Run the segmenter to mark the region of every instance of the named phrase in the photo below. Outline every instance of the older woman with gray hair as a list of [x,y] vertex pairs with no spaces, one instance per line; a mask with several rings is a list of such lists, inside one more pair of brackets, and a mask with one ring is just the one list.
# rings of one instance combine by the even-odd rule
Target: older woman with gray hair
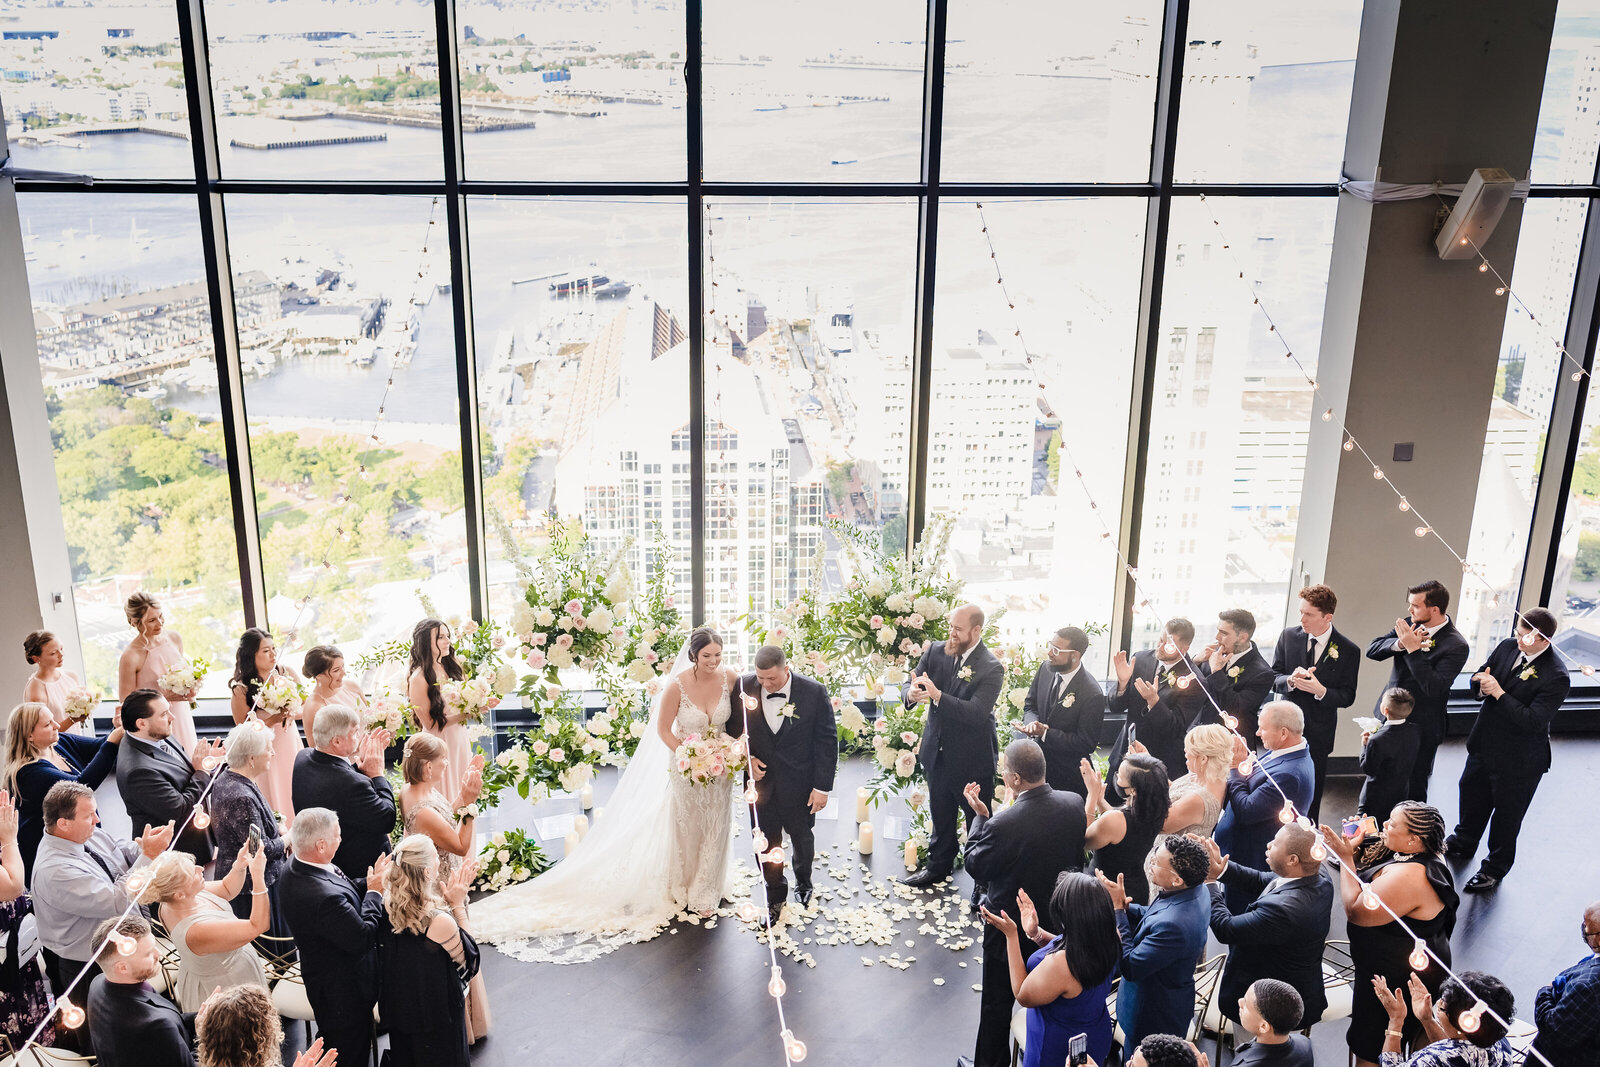
[[[219,880],[227,876],[241,847],[252,841],[252,827],[259,830],[260,846],[266,853],[265,886],[257,886],[247,877],[246,891],[265,888],[269,895],[271,921],[268,933],[273,937],[289,937],[288,927],[281,914],[275,888],[285,862],[285,843],[279,819],[267,801],[260,787],[274,759],[274,732],[255,719],[236,725],[228,734],[225,745],[226,765],[214,780],[208,800],[212,833],[217,847],[215,877]],[[251,897],[242,892],[231,901],[234,912],[241,918],[249,917]]]

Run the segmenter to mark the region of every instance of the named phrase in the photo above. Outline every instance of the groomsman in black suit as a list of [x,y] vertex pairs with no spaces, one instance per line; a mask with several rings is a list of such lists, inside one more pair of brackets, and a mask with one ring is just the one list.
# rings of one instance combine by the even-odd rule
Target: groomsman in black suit
[[976,816],[963,794],[967,782],[978,782],[983,803],[993,800],[998,751],[993,711],[1004,681],[1004,667],[981,640],[986,617],[980,607],[969,603],[951,612],[947,641],[930,645],[922,654],[910,681],[902,689],[906,703],[928,703],[927,714],[919,755],[927,779],[932,827],[927,868],[901,880],[909,886],[930,886],[946,878],[953,869],[958,846],[956,815],[958,807],[965,813],[969,827]]
[[1252,641],[1257,624],[1252,613],[1243,609],[1229,609],[1219,613],[1217,630],[1213,642],[1205,648],[1195,664],[1195,672],[1203,681],[1212,701],[1224,713],[1233,715],[1237,720],[1236,728],[1252,745],[1256,734],[1258,710],[1271,694],[1274,672]]
[[1462,859],[1472,856],[1486,827],[1489,831],[1487,858],[1463,889],[1477,893],[1496,887],[1514,863],[1519,829],[1540,781],[1552,762],[1548,729],[1570,690],[1570,674],[1550,644],[1558,626],[1553,614],[1541,606],[1521,613],[1516,637],[1502,640],[1472,679],[1474,693],[1484,699],[1467,742],[1468,757],[1460,782],[1460,821],[1446,843],[1447,855]]
[[[756,787],[755,819],[770,848],[781,846],[785,833],[791,845],[797,903],[803,908],[811,902],[815,815],[823,808],[833,787],[838,757],[838,741],[833,707],[825,686],[788,668],[782,648],[770,645],[759,648],[754,658],[754,673],[744,675],[731,699],[736,702],[727,729],[735,737],[747,729],[751,762],[750,775]],[[770,917],[775,923],[789,892],[782,863],[763,863]]]
[[1437,748],[1445,734],[1447,704],[1451,687],[1470,655],[1470,645],[1454,626],[1446,612],[1451,594],[1439,581],[1430,580],[1408,589],[1408,617],[1398,618],[1394,629],[1372,641],[1367,650],[1367,658],[1379,661],[1393,659],[1391,674],[1386,688],[1401,687],[1411,694],[1416,704],[1411,719],[1418,730],[1420,740],[1408,790],[1408,799],[1425,802]]
[[[1061,873],[1083,869],[1086,820],[1083,797],[1052,788],[1046,780],[1047,758],[1040,746],[1028,738],[1010,741],[1005,751],[1004,782],[1016,800],[994,815],[980,798],[980,783],[967,784],[965,798],[978,815],[970,830],[965,852],[967,872],[983,887],[981,904],[991,913],[1003,912],[1021,927],[1018,892],[1023,890],[1037,906],[1046,907]],[[1014,1000],[1010,982],[1007,938],[995,926],[984,925],[980,1020],[973,1062],[978,1067],[1008,1067],[1010,1026]]]
[[1115,785],[1119,766],[1133,739],[1143,744],[1148,752],[1164,764],[1172,780],[1187,772],[1183,740],[1189,729],[1205,721],[1217,721],[1199,681],[1194,678],[1188,651],[1195,634],[1193,623],[1177,616],[1168,620],[1159,643],[1152,649],[1141,650],[1130,659],[1126,651],[1119,651],[1112,660],[1117,683],[1107,702],[1110,710],[1124,714],[1125,722],[1112,747],[1107,777],[1107,795],[1117,804],[1123,800]]
[[1274,692],[1299,706],[1305,717],[1305,737],[1315,768],[1315,790],[1308,814],[1313,821],[1318,820],[1324,785],[1327,760],[1334,744],[1339,712],[1355,703],[1360,658],[1359,647],[1334,628],[1333,617],[1337,602],[1334,592],[1326,585],[1319,584],[1306,587],[1299,594],[1299,626],[1284,629],[1278,639],[1272,664]]
[[1038,669],[1025,698],[1022,733],[1038,742],[1045,756],[1047,781],[1051,788],[1087,795],[1080,768],[1081,760],[1091,756],[1097,747],[1108,703],[1099,681],[1082,668],[1082,659],[1088,648],[1088,635],[1081,628],[1069,626],[1058,630],[1046,648],[1046,660]]
[[364,881],[354,882],[332,862],[342,840],[338,815],[327,808],[311,807],[299,809],[290,832],[294,855],[283,871],[277,889],[284,918],[297,945],[307,997],[326,1049],[338,1051],[337,1063],[352,1067],[365,1067],[370,1061],[374,1007],[378,998],[377,937],[380,925],[388,922],[382,895],[383,872],[389,864],[388,856],[380,856]]
[[175,847],[193,855],[202,866],[211,860],[212,848],[208,832],[188,821],[211,776],[202,768],[206,759],[214,757],[221,761],[222,751],[218,743],[199,743],[192,753],[185,753],[171,737],[173,719],[168,701],[153,689],[136,689],[122,700],[122,721],[127,733],[117,758],[116,775],[117,784],[132,823],[134,836],[141,835],[147,827],[164,825],[169,821],[182,829]]

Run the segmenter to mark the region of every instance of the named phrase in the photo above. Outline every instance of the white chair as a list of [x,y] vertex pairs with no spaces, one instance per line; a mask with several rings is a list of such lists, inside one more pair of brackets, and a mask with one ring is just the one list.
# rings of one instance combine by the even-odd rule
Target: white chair
[[23,1053],[9,1055],[0,1061],[0,1067],[67,1067],[72,1064],[76,1067],[84,1067],[97,1063],[95,1057],[55,1048],[34,1046],[27,1049]]
[[297,966],[291,973],[282,973],[272,985],[271,998],[275,1009],[285,1018],[301,1022],[305,1025],[307,1046],[312,1042],[312,1024],[315,1020],[315,1014],[309,1002],[302,977]]
[[1018,1006],[1014,1008],[1010,1026],[1011,1067],[1019,1067],[1024,1056],[1026,1044],[1026,1009]]
[[1326,1022],[1349,1018],[1353,1007],[1354,971],[1347,940],[1334,940],[1326,942],[1322,964],[1324,989],[1328,1004],[1319,1019],[1306,1023],[1301,1032],[1309,1037],[1312,1024],[1316,1022]]

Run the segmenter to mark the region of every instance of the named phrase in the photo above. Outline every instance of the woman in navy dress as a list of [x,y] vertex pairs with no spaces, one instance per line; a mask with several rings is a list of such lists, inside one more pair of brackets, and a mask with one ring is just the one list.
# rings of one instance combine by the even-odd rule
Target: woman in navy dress
[[12,712],[7,728],[4,786],[14,796],[20,823],[18,845],[29,877],[36,852],[44,831],[42,805],[45,794],[59,781],[75,781],[94,790],[109,774],[113,773],[119,745],[124,734],[118,708],[111,733],[104,739],[59,733],[53,712],[43,703],[29,702],[18,705]]
[[1040,926],[1035,907],[1022,890],[1017,893],[1024,931],[1038,947],[1024,963],[1017,926],[1003,913],[984,912],[986,919],[1007,937],[1012,991],[1027,1014],[1023,1067],[1053,1067],[1067,1062],[1069,1041],[1075,1034],[1086,1034],[1088,1055],[1097,1063],[1107,1063],[1115,1029],[1106,1005],[1121,949],[1110,897],[1092,876],[1067,871],[1061,875],[1049,902],[1049,916],[1061,934],[1052,934]]

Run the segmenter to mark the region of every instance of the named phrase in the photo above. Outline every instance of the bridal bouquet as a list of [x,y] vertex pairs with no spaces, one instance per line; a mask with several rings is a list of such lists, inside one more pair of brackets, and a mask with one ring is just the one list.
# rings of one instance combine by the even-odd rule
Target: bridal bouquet
[[196,696],[210,667],[209,661],[201,659],[190,660],[185,659],[170,666],[159,675],[156,682],[161,689],[189,702],[194,705]]
[[413,732],[412,727],[414,710],[407,701],[386,690],[368,699],[366,708],[367,724],[370,729],[386,729],[393,735],[395,740],[399,740]]
[[674,765],[678,773],[701,785],[711,784],[741,771],[745,765],[745,753],[742,741],[719,732],[706,735],[690,734],[678,746],[674,755]]
[[486,719],[489,712],[500,704],[502,698],[495,691],[490,679],[481,676],[459,681],[448,679],[438,684],[446,709],[460,715],[466,722],[481,723]]
[[101,694],[97,691],[80,687],[70,691],[65,700],[65,712],[69,718],[77,720],[84,720],[89,718],[101,700]]
[[292,676],[277,670],[264,682],[257,693],[259,711],[262,718],[280,715],[287,715],[292,718],[301,709],[305,696],[303,688]]

